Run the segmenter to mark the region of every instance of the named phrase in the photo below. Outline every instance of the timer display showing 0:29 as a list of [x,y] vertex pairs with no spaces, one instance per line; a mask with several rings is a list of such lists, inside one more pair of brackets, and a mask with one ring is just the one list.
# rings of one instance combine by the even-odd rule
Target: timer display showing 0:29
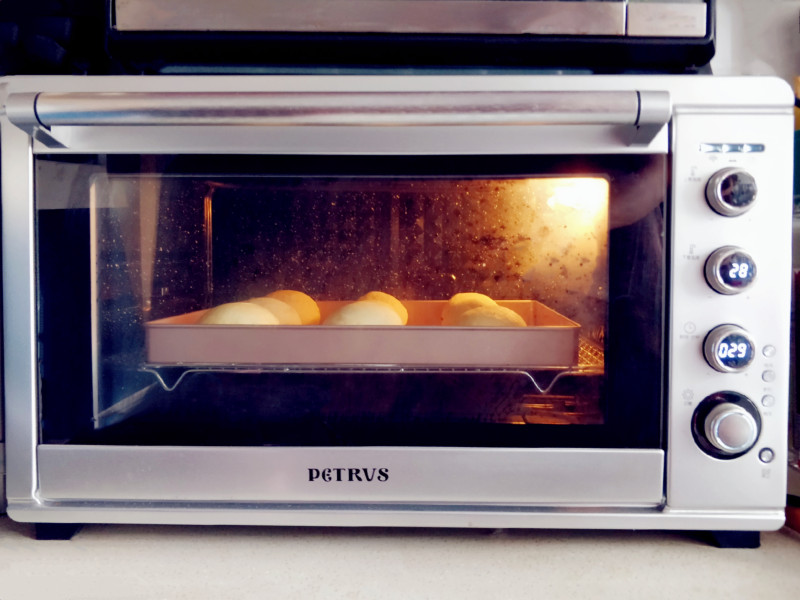
[[720,363],[731,369],[736,369],[741,368],[747,365],[751,362],[753,354],[753,349],[750,341],[740,335],[733,334],[726,337],[718,343],[716,350],[716,355]]
[[722,343],[718,346],[717,355],[720,359],[739,359],[747,357],[749,350],[748,344],[744,343],[736,343],[732,344]]

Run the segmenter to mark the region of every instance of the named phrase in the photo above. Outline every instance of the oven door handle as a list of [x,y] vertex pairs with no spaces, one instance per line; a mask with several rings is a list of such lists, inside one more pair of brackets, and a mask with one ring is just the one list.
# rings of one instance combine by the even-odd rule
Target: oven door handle
[[9,94],[4,110],[9,120],[47,145],[58,142],[48,132],[57,127],[155,126],[454,126],[616,125],[630,128],[629,144],[648,144],[668,121],[672,113],[669,93],[661,91],[600,91],[578,92],[548,91],[458,91],[448,92],[212,92],[39,93]]

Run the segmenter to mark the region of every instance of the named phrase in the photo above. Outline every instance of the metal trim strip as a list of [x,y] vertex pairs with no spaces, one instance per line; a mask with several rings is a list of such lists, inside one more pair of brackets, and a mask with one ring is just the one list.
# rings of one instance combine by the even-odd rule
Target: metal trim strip
[[614,529],[770,531],[779,529],[785,521],[783,508],[739,511],[704,510],[680,511],[664,508],[630,508],[619,510],[590,507],[583,509],[556,510],[507,507],[494,511],[475,506],[452,509],[417,505],[404,510],[378,505],[363,506],[353,509],[254,506],[236,508],[183,505],[174,507],[159,503],[144,505],[101,503],[15,503],[7,509],[11,518],[23,522],[212,525],[377,527],[422,527],[580,529]]
[[36,497],[41,501],[68,500],[227,502],[338,502],[461,503],[468,497],[470,502],[550,506],[568,504],[619,505],[659,505],[663,498],[664,451],[643,450],[374,447],[363,448],[253,447],[169,447],[42,445],[38,447],[39,485]]

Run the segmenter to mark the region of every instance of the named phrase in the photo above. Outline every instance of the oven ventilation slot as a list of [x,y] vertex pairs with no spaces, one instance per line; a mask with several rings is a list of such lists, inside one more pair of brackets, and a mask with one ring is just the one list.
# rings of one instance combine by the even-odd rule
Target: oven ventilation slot
[[584,92],[536,91],[418,91],[414,92],[153,92],[21,93],[9,95],[4,109],[10,121],[46,145],[63,146],[51,129],[60,127],[225,126],[340,126],[354,127],[409,126],[531,126],[554,125],[582,126],[593,125],[623,126],[631,130],[627,142],[631,145],[648,144],[672,116],[668,92],[648,91],[590,91]]

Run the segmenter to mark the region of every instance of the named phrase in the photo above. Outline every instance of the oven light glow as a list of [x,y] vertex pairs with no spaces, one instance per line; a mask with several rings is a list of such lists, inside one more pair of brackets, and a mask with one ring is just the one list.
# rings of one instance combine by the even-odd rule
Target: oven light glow
[[597,318],[586,298],[603,299],[608,286],[607,274],[610,189],[608,181],[601,177],[572,177],[550,178],[529,178],[525,183],[526,226],[520,232],[522,241],[515,250],[515,260],[519,267],[522,281],[538,291],[557,288],[563,290],[558,299],[563,310],[578,322],[591,323]]
[[[580,213],[580,220],[586,223],[594,223],[598,219],[607,215],[609,188],[607,180],[600,178],[565,178],[553,180],[552,190],[546,204],[550,209],[569,208]],[[572,218],[579,218],[576,214]]]

